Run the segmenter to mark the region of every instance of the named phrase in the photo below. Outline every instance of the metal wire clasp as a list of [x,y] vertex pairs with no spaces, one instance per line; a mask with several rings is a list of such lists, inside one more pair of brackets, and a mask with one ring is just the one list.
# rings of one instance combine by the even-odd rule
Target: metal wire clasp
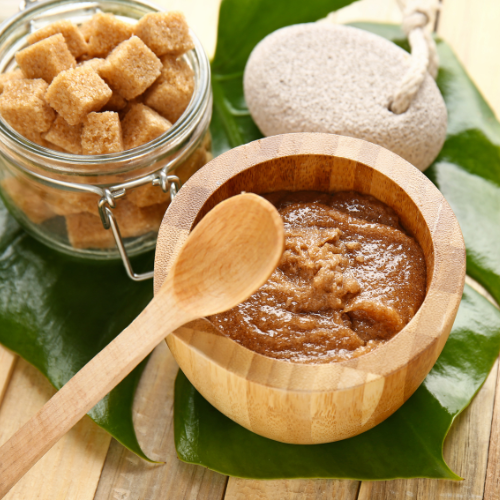
[[160,186],[164,192],[170,192],[171,203],[180,188],[180,181],[178,177],[167,173],[170,162],[161,171],[139,179],[118,185],[103,189],[103,195],[98,203],[99,212],[103,226],[107,230],[111,229],[119,252],[128,276],[135,281],[142,281],[153,278],[155,272],[151,271],[146,273],[138,274],[134,272],[121,235],[118,223],[112,211],[116,206],[115,200],[122,197],[126,194],[126,190],[151,182],[153,186]]

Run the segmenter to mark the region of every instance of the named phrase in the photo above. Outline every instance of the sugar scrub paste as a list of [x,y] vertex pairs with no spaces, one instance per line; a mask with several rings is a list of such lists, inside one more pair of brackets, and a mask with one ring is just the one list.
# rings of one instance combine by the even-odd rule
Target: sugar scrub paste
[[340,192],[332,194],[310,191],[282,192],[265,195],[279,210],[285,226],[285,250],[279,266],[268,281],[246,301],[229,311],[209,318],[221,334],[231,338],[249,349],[270,357],[299,362],[324,362],[345,360],[367,353],[394,336],[413,318],[424,299],[426,287],[426,266],[423,252],[414,238],[407,234],[394,211],[388,206],[372,197],[354,192]]

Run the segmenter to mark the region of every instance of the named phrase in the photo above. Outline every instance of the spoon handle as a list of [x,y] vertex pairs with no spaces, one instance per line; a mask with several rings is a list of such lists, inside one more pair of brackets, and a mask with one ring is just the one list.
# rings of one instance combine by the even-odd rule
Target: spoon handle
[[59,439],[67,432],[93,407],[136,367],[170,332],[194,318],[179,309],[167,283],[135,321],[88,363],[72,378],[43,406],[41,410],[13,435],[0,449],[0,499],[4,496]]

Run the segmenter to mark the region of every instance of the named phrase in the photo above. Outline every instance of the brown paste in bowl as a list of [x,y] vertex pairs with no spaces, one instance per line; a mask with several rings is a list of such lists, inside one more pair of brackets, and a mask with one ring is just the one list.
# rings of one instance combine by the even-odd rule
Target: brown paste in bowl
[[390,207],[372,197],[354,192],[340,192],[329,194],[311,191],[277,192],[263,196],[277,207],[283,220],[285,229],[285,249],[279,266],[265,284],[247,300],[231,310],[208,318],[221,333],[254,351],[270,357],[301,362],[324,362],[344,360],[364,354],[390,339],[406,325],[416,313],[424,299],[426,287],[426,269],[424,255],[418,243],[401,226],[397,215]]

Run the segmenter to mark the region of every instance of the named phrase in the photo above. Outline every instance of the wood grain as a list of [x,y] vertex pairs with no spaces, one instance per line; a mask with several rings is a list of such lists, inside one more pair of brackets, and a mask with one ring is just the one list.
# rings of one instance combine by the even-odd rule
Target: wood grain
[[178,368],[166,344],[162,343],[154,351],[142,377],[134,400],[134,423],[140,444],[147,455],[153,459],[164,461],[164,464],[156,465],[145,462],[113,440],[104,467],[95,498],[95,500],[122,499],[133,500],[180,499],[222,499],[227,481],[226,477],[204,468],[184,463],[178,460],[174,444],[173,425],[173,387]]
[[135,368],[172,331],[190,321],[230,309],[244,300],[265,283],[278,264],[283,252],[284,234],[282,219],[272,204],[257,195],[248,193],[234,197],[221,203],[204,218],[191,233],[177,258],[168,278],[153,299],[135,320],[77,373],[24,425],[0,447],[0,499],[4,496],[58,440]]
[[17,356],[5,348],[0,345],[0,407],[10,381],[12,373],[16,364]]
[[496,384],[493,417],[491,425],[491,434],[489,439],[488,460],[484,496],[484,500],[498,500],[500,497],[500,371],[499,369]]
[[332,500],[356,500],[360,483],[355,481],[311,480],[286,480],[264,481],[247,480],[238,478],[230,478],[226,492],[225,500]]
[[372,195],[391,206],[398,214],[403,224],[418,240],[426,258],[428,285],[426,298],[413,320],[389,342],[364,356],[346,361],[316,365],[287,362],[259,355],[218,334],[206,320],[185,326],[168,337],[167,342],[181,369],[201,394],[224,414],[248,429],[271,439],[296,444],[314,444],[345,439],[372,428],[399,408],[417,388],[436,360],[448,336],[460,302],[465,274],[465,248],[458,224],[449,206],[434,185],[408,162],[379,146],[357,139],[327,134],[302,133],[270,137],[236,148],[214,159],[188,181],[168,209],[159,232],[155,266],[155,288],[159,287],[175,255],[172,251],[192,227],[223,200],[243,191],[261,193],[283,190],[315,190],[326,191],[353,190]]
[[[86,417],[51,450],[11,491],[5,498],[9,500],[32,499],[41,500],[89,500],[94,496],[104,461],[110,442],[110,435]],[[0,444],[4,443],[18,428],[21,424],[35,413],[56,391],[39,373],[36,369],[20,358],[0,409]]]
[[[494,18],[500,4],[495,0],[485,0],[479,3],[472,0],[443,0],[443,11],[440,16],[441,27],[445,23],[456,33],[452,36],[438,28],[439,33],[450,43],[496,112],[500,116],[500,94],[496,91],[500,86],[496,51],[500,41],[499,22]],[[186,11],[189,20],[210,54],[215,46],[216,32],[216,16],[220,0],[156,0],[156,3],[169,8],[174,7]],[[340,11],[336,17],[336,22],[347,22],[363,20],[373,20],[381,22],[399,22],[400,14],[394,0],[361,0]],[[499,441],[500,417],[500,386],[497,385],[497,395],[485,494],[485,499],[494,500],[500,498],[498,486],[500,445]],[[210,496],[207,489],[200,485],[199,481],[203,482],[205,476],[193,475],[176,475],[175,481],[182,482],[185,493],[175,497],[169,497],[159,492],[152,497],[142,497],[148,500],[171,498],[181,498],[220,499],[219,495]],[[299,493],[309,491],[310,483],[319,483],[322,487],[330,481],[275,481],[266,495],[255,498],[285,499],[291,490],[296,491],[296,498],[302,498]],[[13,394],[20,400],[29,402],[29,397],[37,384],[48,384],[38,372],[32,379],[32,384],[16,384]],[[80,475],[79,463],[70,460],[59,464],[60,475],[67,477],[89,477],[85,474]],[[17,11],[17,1],[0,0],[1,17],[7,17]],[[238,491],[238,487],[247,488],[249,482],[232,478],[229,482],[228,493],[244,498]],[[32,500],[37,498],[40,487],[36,485],[31,489],[25,489],[16,496],[16,500]],[[143,480],[132,469],[116,471],[116,475],[125,478],[131,483]],[[46,460],[37,466],[40,470],[40,483],[50,476],[51,464]],[[126,495],[117,491],[115,495],[98,499],[124,500]],[[78,498],[82,500],[92,500],[93,494],[90,487],[85,497],[82,491]],[[24,366],[21,361],[16,366],[12,380],[17,380],[17,372],[23,372]],[[92,442],[107,437],[104,433],[90,439],[88,446],[92,446]],[[12,418],[16,423],[22,412],[22,407],[18,413],[12,411]],[[387,496],[380,496],[377,500],[394,499],[387,487]],[[443,489],[443,496],[438,498],[452,498],[452,493]],[[470,435],[466,428],[461,427],[457,432]],[[467,53],[469,44],[465,41],[470,39],[474,48]],[[485,51],[494,51],[493,58],[485,56]],[[112,450],[124,449],[119,444],[114,443]],[[478,491],[469,491],[473,498],[477,498]],[[420,482],[415,480],[405,482],[409,485]],[[415,498],[410,494],[399,498]],[[59,498],[54,494],[45,498]],[[2,419],[0,423],[2,429],[5,423]],[[480,37],[485,43],[477,43]],[[46,463],[46,471],[41,465]],[[109,459],[105,466],[110,466]],[[469,11],[463,9],[468,5]],[[202,468],[192,467],[198,471]],[[269,483],[254,482],[265,485]],[[337,498],[332,494],[329,498]],[[463,495],[461,499],[469,498]]]
[[452,429],[445,442],[444,453],[445,458],[450,467],[458,474],[466,479],[462,482],[439,480],[420,479],[414,480],[400,480],[381,482],[363,482],[360,489],[358,500],[399,500],[403,498],[411,498],[415,500],[424,500],[445,498],[451,500],[471,500],[482,499],[486,472],[488,445],[493,407],[493,400],[497,375],[498,364],[497,362],[481,390],[470,405],[456,420]]

